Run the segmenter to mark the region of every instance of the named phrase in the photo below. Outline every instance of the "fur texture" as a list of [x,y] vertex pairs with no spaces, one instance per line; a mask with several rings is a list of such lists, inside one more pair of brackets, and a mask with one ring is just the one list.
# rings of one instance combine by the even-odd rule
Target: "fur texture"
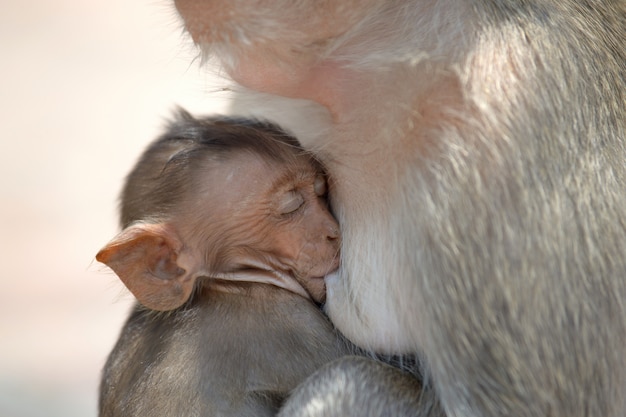
[[235,100],[234,113],[272,119],[289,129],[323,161],[333,179],[332,204],[343,230],[341,274],[327,281],[328,295],[327,310],[335,325],[358,345],[377,351],[420,354],[447,416],[626,416],[626,86],[626,5],[624,1],[407,0],[348,2],[283,2],[178,0],[177,5],[192,36],[205,53],[220,56],[234,80],[258,92],[245,94]]

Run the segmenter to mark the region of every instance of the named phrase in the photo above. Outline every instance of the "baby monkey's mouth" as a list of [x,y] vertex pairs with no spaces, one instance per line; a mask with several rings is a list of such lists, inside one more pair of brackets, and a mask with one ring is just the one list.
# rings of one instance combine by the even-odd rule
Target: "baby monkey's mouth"
[[335,283],[339,280],[340,274],[340,268],[338,267],[324,276],[324,279],[325,283]]
[[338,264],[335,264],[330,268],[325,271],[310,271],[305,277],[297,277],[295,278],[305,289],[309,293],[310,297],[316,304],[321,305],[325,303],[326,299],[326,280],[329,276],[338,274],[339,268]]

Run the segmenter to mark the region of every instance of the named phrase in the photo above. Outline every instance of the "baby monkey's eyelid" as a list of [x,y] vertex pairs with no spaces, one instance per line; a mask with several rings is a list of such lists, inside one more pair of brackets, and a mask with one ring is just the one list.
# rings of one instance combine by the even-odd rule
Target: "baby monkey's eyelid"
[[281,214],[290,214],[296,211],[301,208],[304,204],[305,200],[301,194],[295,191],[289,191],[283,198],[280,204],[279,209]]

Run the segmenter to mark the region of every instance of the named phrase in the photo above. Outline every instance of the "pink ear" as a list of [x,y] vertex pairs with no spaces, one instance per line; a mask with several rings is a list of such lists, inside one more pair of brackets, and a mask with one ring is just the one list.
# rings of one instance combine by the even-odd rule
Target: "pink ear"
[[140,303],[151,309],[162,311],[171,310],[180,306],[189,299],[194,286],[195,280],[190,272],[182,268],[177,262],[178,255],[182,247],[182,243],[173,229],[166,224],[138,224],[127,227],[110,242],[96,255],[96,259],[110,267],[119,277]]

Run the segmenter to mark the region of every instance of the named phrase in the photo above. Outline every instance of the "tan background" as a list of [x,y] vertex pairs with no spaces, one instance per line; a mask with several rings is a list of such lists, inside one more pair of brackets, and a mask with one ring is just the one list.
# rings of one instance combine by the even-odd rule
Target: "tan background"
[[54,417],[95,416],[99,371],[119,332],[132,300],[115,277],[93,261],[94,254],[116,233],[116,200],[122,179],[145,144],[155,136],[175,103],[197,112],[218,111],[224,104],[216,90],[221,85],[191,62],[196,54],[183,34],[177,17],[169,0],[112,0],[106,1],[72,0],[0,0],[0,417]]

